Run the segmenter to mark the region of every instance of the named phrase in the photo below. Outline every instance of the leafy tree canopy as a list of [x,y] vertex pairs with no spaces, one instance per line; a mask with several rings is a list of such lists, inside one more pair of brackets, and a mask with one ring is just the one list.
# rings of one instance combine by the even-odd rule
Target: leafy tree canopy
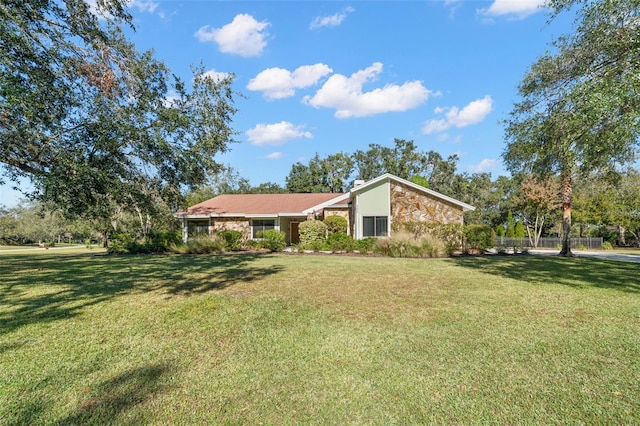
[[554,50],[542,56],[533,64],[518,88],[522,99],[516,104],[506,124],[506,138],[508,143],[504,153],[505,164],[513,173],[560,174],[563,216],[563,246],[561,254],[570,255],[569,236],[571,225],[571,215],[573,180],[581,173],[596,171],[603,173],[615,173],[620,165],[633,161],[637,155],[640,126],[640,56],[640,0],[551,0],[548,4],[556,14],[575,9],[577,14],[576,27],[574,33],[558,38],[554,44]]
[[85,214],[109,217],[117,206],[129,206],[133,203],[141,208],[150,208],[162,200],[175,202],[184,187],[194,187],[204,181],[207,175],[220,169],[213,156],[226,150],[234,135],[230,123],[235,110],[233,106],[232,75],[219,81],[205,76],[203,66],[193,67],[194,79],[187,83],[172,75],[169,69],[149,52],[139,52],[124,37],[121,26],[132,23],[124,0],[97,0],[97,7],[102,13],[104,20],[83,0],[42,1],[38,0],[9,0],[0,2],[0,162],[5,176],[12,180],[27,176],[34,184],[37,198],[54,203],[70,215]]

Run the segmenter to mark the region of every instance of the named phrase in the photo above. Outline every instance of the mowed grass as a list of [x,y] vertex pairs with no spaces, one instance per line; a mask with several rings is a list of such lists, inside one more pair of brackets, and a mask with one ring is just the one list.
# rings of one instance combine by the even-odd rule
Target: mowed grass
[[364,424],[637,424],[640,420],[640,265],[584,258],[567,259],[544,256],[505,256],[446,259],[399,259],[347,256],[270,254],[134,256],[97,256],[41,253],[0,255],[0,424]]

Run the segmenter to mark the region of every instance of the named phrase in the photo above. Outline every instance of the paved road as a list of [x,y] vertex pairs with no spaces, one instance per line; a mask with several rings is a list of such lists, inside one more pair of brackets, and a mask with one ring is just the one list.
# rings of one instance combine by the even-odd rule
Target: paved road
[[[621,261],[634,262],[640,263],[640,255],[632,255],[616,253],[612,253],[604,251],[600,252],[592,251],[580,251],[574,250],[573,252],[576,257],[590,257]],[[553,250],[536,250],[532,249],[528,251],[533,254],[550,255],[557,255],[559,251]]]

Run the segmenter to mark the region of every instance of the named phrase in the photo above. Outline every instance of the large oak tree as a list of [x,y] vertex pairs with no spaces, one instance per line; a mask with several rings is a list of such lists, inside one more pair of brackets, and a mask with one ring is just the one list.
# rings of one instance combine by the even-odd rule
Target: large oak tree
[[235,111],[231,86],[233,75],[219,80],[207,76],[202,66],[194,67],[193,81],[181,81],[151,52],[139,52],[126,40],[122,27],[132,24],[124,0],[97,0],[97,10],[82,0],[1,0],[0,5],[0,163],[5,179],[16,181],[25,177],[33,181],[36,197],[54,203],[67,213],[107,217],[117,206],[147,211],[161,201],[174,202],[185,187],[194,187],[206,180],[207,175],[220,169],[214,155],[226,150],[235,133],[230,126]]
[[554,174],[560,177],[563,218],[563,243],[560,255],[571,255],[569,236],[571,225],[572,192],[574,179],[587,172],[615,173],[621,165],[634,160],[637,154],[640,125],[640,13],[640,0],[552,0],[548,3],[554,14],[573,12],[577,14],[575,31],[556,40],[552,51],[540,57],[531,67],[519,87],[521,99],[514,107],[506,127],[507,146],[503,155],[506,165],[514,173],[522,172],[543,175]]

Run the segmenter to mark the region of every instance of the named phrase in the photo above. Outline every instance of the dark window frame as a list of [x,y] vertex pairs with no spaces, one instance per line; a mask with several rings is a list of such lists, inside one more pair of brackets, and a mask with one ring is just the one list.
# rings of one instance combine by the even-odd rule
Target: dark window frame
[[276,221],[275,219],[253,219],[251,223],[252,233],[252,239],[260,239],[257,235],[258,232],[268,230],[275,229]]
[[387,237],[389,232],[388,227],[388,216],[374,215],[367,216],[362,216],[362,236],[366,238],[367,237]]

